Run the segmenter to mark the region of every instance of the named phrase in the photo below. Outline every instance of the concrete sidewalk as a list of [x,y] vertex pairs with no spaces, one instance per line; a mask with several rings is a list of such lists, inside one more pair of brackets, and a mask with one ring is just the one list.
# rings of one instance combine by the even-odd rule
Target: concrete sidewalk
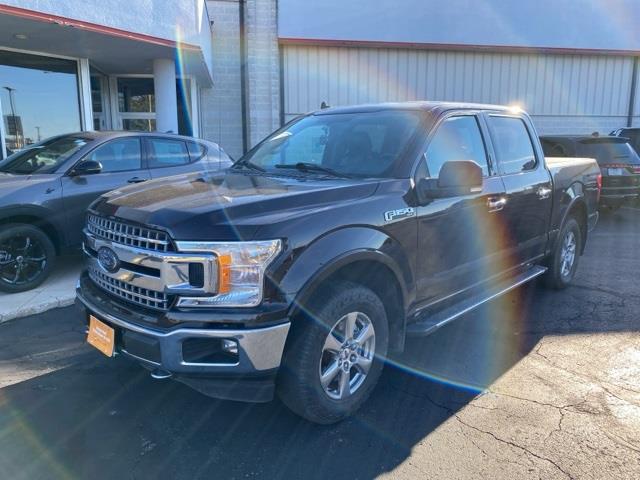
[[21,317],[43,312],[49,309],[71,305],[75,297],[75,286],[80,273],[82,262],[81,254],[58,257],[55,268],[50,277],[38,288],[25,292],[14,294],[0,293],[0,323]]

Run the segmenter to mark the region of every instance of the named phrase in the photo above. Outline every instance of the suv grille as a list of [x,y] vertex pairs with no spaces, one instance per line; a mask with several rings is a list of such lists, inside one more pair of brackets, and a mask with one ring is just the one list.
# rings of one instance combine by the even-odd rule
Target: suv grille
[[89,278],[97,285],[108,292],[112,294],[135,304],[154,309],[164,311],[168,310],[172,298],[164,293],[135,286],[108,276],[102,272],[94,268],[88,268]]
[[167,233],[157,230],[125,223],[121,221],[89,214],[87,221],[87,228],[89,232],[99,238],[107,240],[124,245],[161,252],[173,251],[173,247],[171,242]]

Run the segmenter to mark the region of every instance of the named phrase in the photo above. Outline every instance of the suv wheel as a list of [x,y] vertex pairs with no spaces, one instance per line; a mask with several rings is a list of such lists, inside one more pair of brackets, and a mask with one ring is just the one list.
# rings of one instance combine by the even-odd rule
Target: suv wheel
[[548,261],[548,271],[545,276],[546,284],[552,288],[561,289],[565,288],[570,284],[574,277],[577,269],[582,243],[581,231],[578,223],[572,216],[566,222],[561,231],[554,251]]
[[10,224],[2,227],[0,231],[0,291],[11,293],[26,291],[34,288],[41,284],[49,275],[55,259],[55,248],[48,236],[40,229],[32,225]]
[[297,414],[313,422],[324,424],[335,423],[354,413],[370,395],[378,380],[382,370],[388,346],[388,325],[384,307],[378,296],[368,288],[349,282],[339,282],[318,297],[317,308],[311,308],[308,314],[297,318],[294,322],[283,358],[278,384],[278,393],[283,402]]

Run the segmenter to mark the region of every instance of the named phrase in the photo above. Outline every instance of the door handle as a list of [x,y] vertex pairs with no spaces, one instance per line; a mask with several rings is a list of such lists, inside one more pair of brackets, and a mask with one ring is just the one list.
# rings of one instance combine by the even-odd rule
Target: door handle
[[147,181],[147,179],[145,178],[139,177],[135,176],[137,177],[133,177],[127,180],[128,183],[141,183]]
[[537,190],[537,194],[539,198],[539,199],[543,200],[544,199],[548,199],[553,191],[549,188],[545,187],[541,187]]
[[487,201],[487,206],[489,210],[489,212],[496,212],[501,210],[505,207],[507,203],[507,199],[503,197],[495,198],[497,197],[490,197]]

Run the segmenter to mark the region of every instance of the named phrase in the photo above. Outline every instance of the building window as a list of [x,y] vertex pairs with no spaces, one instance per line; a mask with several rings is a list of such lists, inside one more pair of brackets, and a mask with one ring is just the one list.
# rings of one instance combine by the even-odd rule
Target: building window
[[108,86],[107,77],[97,72],[92,69],[90,79],[93,116],[93,126],[94,130],[106,130],[110,128],[110,121],[108,113],[109,109],[108,104]]
[[146,119],[136,118],[127,118],[122,120],[122,129],[128,131],[138,131],[151,132],[156,130],[156,122],[155,118]]
[[80,107],[78,92],[78,61],[0,50],[0,113],[4,128],[6,146],[10,151],[18,150],[51,136],[81,130]]
[[[156,124],[154,82],[153,77],[117,77],[116,81],[117,97],[117,124],[122,130],[143,131],[156,131]],[[191,114],[190,79],[177,79],[176,87],[178,114],[178,133],[191,136],[193,132],[191,120]]]
[[126,77],[119,77],[117,80],[117,90],[118,116],[123,130],[147,131],[151,131],[155,130],[155,106],[154,83],[153,78]]

